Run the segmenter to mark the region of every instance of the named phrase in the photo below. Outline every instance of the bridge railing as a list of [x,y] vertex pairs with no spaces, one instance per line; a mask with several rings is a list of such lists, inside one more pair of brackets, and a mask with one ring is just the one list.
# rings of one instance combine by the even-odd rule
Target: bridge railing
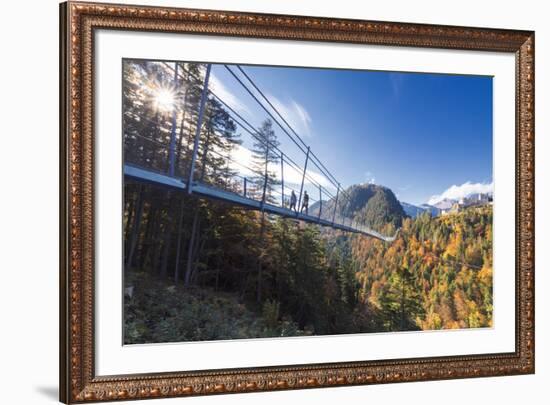
[[[174,100],[172,108],[167,111],[140,113],[134,109],[124,114],[124,140],[125,162],[158,172],[162,172],[185,181],[190,180],[218,188],[257,201],[290,209],[290,197],[293,191],[296,197],[295,211],[300,211],[305,195],[309,195],[309,215],[335,223],[359,229],[366,226],[339,214],[350,201],[350,197],[338,181],[242,68],[238,66],[224,66],[252,99],[278,127],[280,133],[292,141],[294,153],[286,153],[276,144],[266,139],[261,132],[212,89],[208,85],[210,66],[205,64],[202,78],[185,69],[185,64],[158,62],[160,68],[165,67],[165,78],[173,74],[171,85],[175,94],[180,94]],[[223,149],[210,146],[217,143],[206,142],[204,113],[214,101],[220,104],[235,126],[234,132],[240,134],[242,144],[260,143],[272,153],[279,155],[278,159],[270,159],[267,176],[256,156],[256,164],[253,168],[250,161],[242,162],[235,153],[238,144]],[[191,87],[202,93],[192,106],[187,99],[187,91]],[[214,131],[208,136],[217,136],[219,142],[225,139],[223,135]],[[186,114],[197,118],[190,122],[185,121]],[[189,83],[184,83],[184,73]]]

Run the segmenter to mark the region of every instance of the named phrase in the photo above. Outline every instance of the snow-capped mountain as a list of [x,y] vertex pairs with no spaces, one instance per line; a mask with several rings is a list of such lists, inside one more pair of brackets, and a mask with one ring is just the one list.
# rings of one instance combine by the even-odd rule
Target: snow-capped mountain
[[451,199],[446,198],[442,200],[432,206],[440,210],[448,210],[452,208],[453,204],[454,204],[458,201]]
[[427,211],[429,211],[432,217],[438,216],[440,213],[441,212],[440,209],[433,206],[425,203],[426,204],[421,204],[420,207],[421,208]]
[[439,209],[428,204],[422,204],[418,206],[416,205],[400,201],[400,205],[401,204],[406,214],[411,217],[415,218],[425,212],[429,212],[431,216],[435,216],[439,215],[440,211]]
[[425,212],[425,209],[415,205],[400,201],[400,203],[403,208],[403,209],[407,215],[413,218],[415,218],[424,212]]
[[436,216],[447,213],[453,209],[453,207],[466,207],[485,204],[492,203],[493,199],[492,193],[475,193],[466,197],[458,199],[452,199],[446,198],[433,205],[427,204],[416,205],[400,201],[404,211],[410,217],[415,218],[425,212],[429,212],[431,216]]

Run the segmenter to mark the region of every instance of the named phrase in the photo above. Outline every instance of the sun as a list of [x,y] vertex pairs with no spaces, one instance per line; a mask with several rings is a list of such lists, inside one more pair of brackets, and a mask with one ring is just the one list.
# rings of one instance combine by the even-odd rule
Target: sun
[[178,93],[176,88],[172,85],[153,78],[153,79],[146,80],[141,83],[138,91],[141,97],[146,101],[158,112],[165,113],[172,112],[176,106],[178,99]]
[[170,111],[173,109],[175,101],[175,95],[173,91],[169,89],[164,88],[160,88],[155,91],[153,96],[154,104],[157,109],[164,111]]

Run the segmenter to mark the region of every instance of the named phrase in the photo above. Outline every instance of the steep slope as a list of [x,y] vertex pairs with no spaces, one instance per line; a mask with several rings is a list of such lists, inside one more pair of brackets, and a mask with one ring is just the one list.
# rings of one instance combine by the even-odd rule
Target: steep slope
[[426,211],[421,207],[401,201],[400,202],[406,214],[411,217],[414,218]]
[[[359,185],[354,185],[345,190],[339,197],[336,209],[336,216],[359,221],[376,230],[378,230],[390,223],[397,228],[401,226],[402,220],[408,216],[392,191],[388,188],[383,186],[372,184],[363,184]],[[326,219],[331,219],[334,213],[335,198],[328,201],[324,201],[321,216]],[[318,214],[319,204],[315,204],[310,210],[314,215]]]
[[422,216],[404,219],[401,233],[395,243],[387,244],[369,238],[353,237],[350,242],[357,280],[362,287],[360,296],[382,314],[381,327],[390,330],[411,330],[415,327],[425,330],[488,327],[492,326],[493,292],[492,276],[493,272],[493,222],[492,205],[465,208],[459,212],[437,217]]
[[426,211],[430,212],[431,216],[434,217],[439,215],[441,210],[436,207],[433,206],[428,204],[423,204],[419,207]]
[[418,206],[401,201],[401,204],[406,214],[411,217],[415,218],[425,212],[429,212],[432,217],[439,215],[439,209],[435,207],[428,204],[422,204]]

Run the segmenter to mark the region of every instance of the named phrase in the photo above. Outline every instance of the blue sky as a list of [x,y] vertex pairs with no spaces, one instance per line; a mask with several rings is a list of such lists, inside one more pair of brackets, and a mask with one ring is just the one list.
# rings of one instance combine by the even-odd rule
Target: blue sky
[[[302,68],[243,66],[244,69],[343,186],[371,182],[391,188],[401,201],[419,204],[449,195],[449,190],[472,189],[492,183],[492,77]],[[222,65],[213,65],[211,88],[256,127],[268,116]],[[275,125],[281,148],[300,164],[305,157],[298,152],[286,135]],[[244,148],[250,148],[249,135],[242,131]]]

